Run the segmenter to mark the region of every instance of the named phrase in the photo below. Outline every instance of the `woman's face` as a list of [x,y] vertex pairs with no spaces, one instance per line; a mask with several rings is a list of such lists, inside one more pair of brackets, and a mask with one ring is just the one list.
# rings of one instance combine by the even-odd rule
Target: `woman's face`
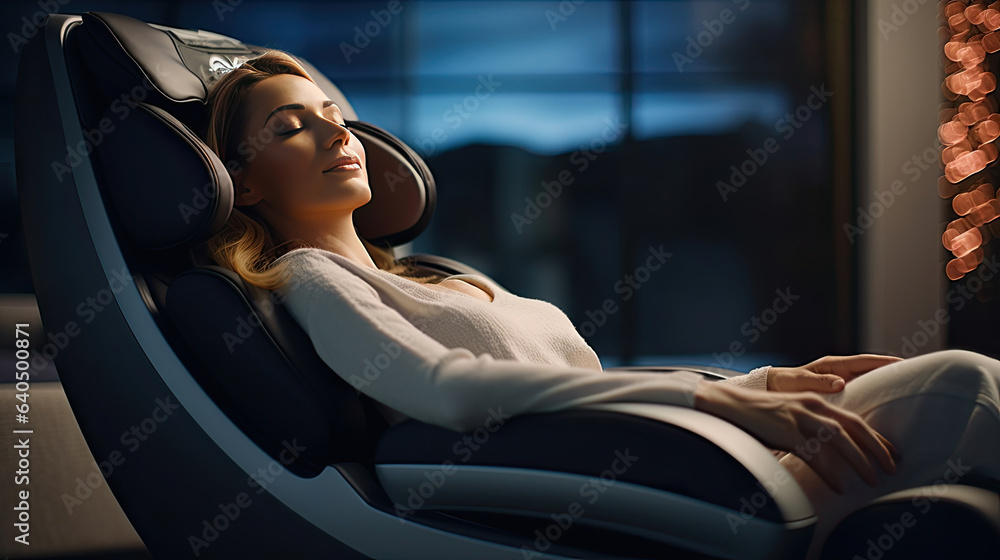
[[338,214],[350,213],[371,199],[366,170],[365,152],[359,140],[343,126],[344,120],[340,111],[314,83],[299,76],[283,74],[266,78],[251,89],[245,105],[243,128],[245,137],[238,150],[248,163],[234,175],[237,206],[252,206],[266,220],[273,224],[317,221]]

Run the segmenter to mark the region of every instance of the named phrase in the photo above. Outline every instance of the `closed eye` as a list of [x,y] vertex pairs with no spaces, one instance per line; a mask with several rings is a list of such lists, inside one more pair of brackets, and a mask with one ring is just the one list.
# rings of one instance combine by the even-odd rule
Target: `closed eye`
[[[281,132],[275,134],[279,136],[285,137],[290,136],[305,129],[307,127],[303,126],[302,127],[296,128]],[[346,123],[340,122],[335,121],[335,125],[336,124],[348,130],[352,129]]]
[[[343,120],[343,117],[339,107],[331,100],[327,100],[323,102],[321,118],[325,119],[349,130],[349,128]],[[265,127],[268,120],[277,113],[284,111],[299,111],[307,109],[304,105],[295,103],[281,106],[272,111],[265,121]],[[307,127],[301,125],[300,127],[282,131],[281,132],[275,131],[275,136],[291,136]]]

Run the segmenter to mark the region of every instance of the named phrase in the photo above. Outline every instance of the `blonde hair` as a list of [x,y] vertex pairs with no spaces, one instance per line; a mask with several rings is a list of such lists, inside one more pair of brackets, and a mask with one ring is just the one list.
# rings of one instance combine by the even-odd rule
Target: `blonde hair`
[[[313,80],[299,63],[288,54],[278,51],[271,51],[246,62],[219,79],[209,92],[206,102],[210,113],[204,141],[230,169],[234,166],[241,167],[248,164],[238,150],[239,141],[245,134],[243,127],[245,102],[251,89],[263,80],[276,75],[289,74]],[[229,218],[220,231],[207,241],[205,247],[209,257],[218,264],[234,271],[248,283],[267,289],[276,289],[290,280],[286,262],[273,262],[292,246],[307,246],[300,241],[290,240],[277,244],[276,236],[269,226],[249,209],[242,210],[234,208]],[[381,248],[362,238],[362,242],[378,268],[423,283],[438,281],[442,278],[432,273],[422,273],[406,259],[396,259],[390,249]]]

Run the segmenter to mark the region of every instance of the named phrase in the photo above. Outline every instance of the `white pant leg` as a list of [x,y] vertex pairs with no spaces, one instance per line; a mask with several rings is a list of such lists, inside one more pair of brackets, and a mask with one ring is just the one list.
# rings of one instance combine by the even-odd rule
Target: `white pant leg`
[[[876,463],[880,479],[873,489],[854,472],[846,479],[844,495],[834,493],[799,456],[788,454],[780,461],[795,477],[816,509],[819,520],[808,558],[818,558],[823,543],[838,523],[851,513],[878,496],[904,489],[938,484],[944,492],[950,483],[962,483],[962,476],[971,471],[1000,481],[1000,361],[967,351],[949,350],[904,360],[872,371],[851,382],[839,393],[822,395],[827,401],[857,413],[894,445],[901,455],[896,474],[887,476]],[[864,558],[864,550],[857,553]]]

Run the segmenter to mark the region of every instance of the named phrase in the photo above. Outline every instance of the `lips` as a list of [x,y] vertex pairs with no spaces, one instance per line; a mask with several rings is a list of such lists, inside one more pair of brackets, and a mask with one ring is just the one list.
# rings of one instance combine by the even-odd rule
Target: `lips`
[[357,156],[345,156],[336,159],[330,166],[324,169],[323,173],[338,171],[359,170],[361,169],[360,160]]

